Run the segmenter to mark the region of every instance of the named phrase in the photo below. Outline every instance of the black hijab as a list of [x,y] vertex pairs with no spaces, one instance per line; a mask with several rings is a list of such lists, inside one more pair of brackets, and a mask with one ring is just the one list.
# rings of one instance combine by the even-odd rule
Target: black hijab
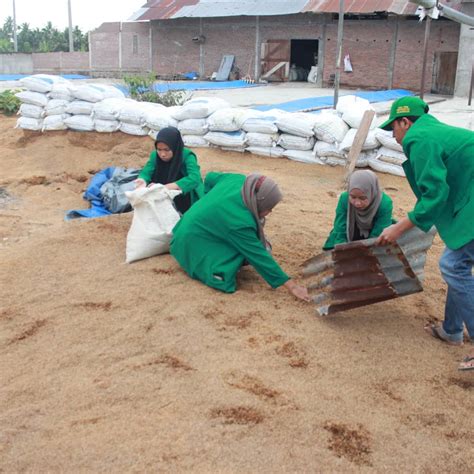
[[154,183],[166,184],[174,182],[183,176],[181,170],[183,159],[183,152],[184,144],[180,133],[178,129],[174,127],[167,127],[160,130],[155,141],[155,151],[158,143],[164,143],[169,147],[173,154],[172,160],[166,162],[162,160],[156,150],[156,166],[151,181]]

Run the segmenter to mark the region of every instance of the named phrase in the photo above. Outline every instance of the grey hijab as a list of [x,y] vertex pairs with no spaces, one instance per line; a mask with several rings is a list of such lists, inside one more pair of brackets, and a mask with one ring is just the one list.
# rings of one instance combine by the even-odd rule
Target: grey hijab
[[375,173],[369,170],[357,170],[351,174],[349,181],[348,192],[354,189],[359,189],[367,196],[370,204],[365,210],[358,210],[348,202],[347,221],[347,236],[348,242],[353,241],[355,226],[359,229],[361,235],[364,239],[368,238],[373,225],[373,221],[381,203],[382,193],[379,186],[378,179]]
[[280,190],[274,180],[261,174],[254,173],[247,176],[241,191],[241,194],[245,205],[253,215],[257,223],[259,237],[264,246],[268,247],[263,228],[266,219],[260,217],[260,213],[273,209],[274,206],[280,202],[283,196]]

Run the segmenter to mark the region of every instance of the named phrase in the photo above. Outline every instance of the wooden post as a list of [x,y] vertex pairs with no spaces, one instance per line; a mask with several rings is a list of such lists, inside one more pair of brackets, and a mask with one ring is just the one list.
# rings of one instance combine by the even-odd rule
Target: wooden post
[[394,73],[396,58],[396,52],[398,40],[399,22],[399,18],[400,17],[396,16],[392,40],[389,63],[389,79],[388,88],[389,90],[393,88],[393,81]]
[[346,188],[348,183],[349,178],[355,168],[356,163],[362,149],[364,143],[366,139],[375,114],[375,110],[366,110],[364,114],[359,127],[357,131],[349,152],[347,161],[346,172],[343,183],[343,187]]
[[420,91],[419,95],[422,100],[424,96],[425,84],[426,66],[427,60],[428,46],[430,31],[431,21],[431,17],[427,16],[426,19],[423,54],[422,74],[421,78]]
[[474,85],[474,61],[472,64],[471,74],[471,78],[469,92],[468,102],[468,106],[470,106],[471,105],[473,89]]
[[[260,72],[261,61],[260,54],[261,50],[260,27],[260,21],[259,16],[256,16],[256,25],[255,48],[255,56],[254,79],[256,83],[260,80],[260,76],[261,70]],[[249,68],[250,70],[250,66],[249,64]]]
[[340,76],[341,69],[342,51],[343,34],[344,14],[344,0],[339,0],[339,8],[338,31],[337,41],[336,56],[336,69],[334,85],[335,86],[334,93],[334,99],[333,108],[335,109],[337,105],[339,92]]

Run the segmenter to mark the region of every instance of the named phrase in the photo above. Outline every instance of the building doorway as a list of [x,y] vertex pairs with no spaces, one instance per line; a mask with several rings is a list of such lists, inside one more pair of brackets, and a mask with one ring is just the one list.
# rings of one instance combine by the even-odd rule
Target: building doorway
[[301,39],[292,39],[290,49],[290,64],[291,62],[289,78],[290,81],[306,81],[311,68],[318,65],[318,60],[319,40]]

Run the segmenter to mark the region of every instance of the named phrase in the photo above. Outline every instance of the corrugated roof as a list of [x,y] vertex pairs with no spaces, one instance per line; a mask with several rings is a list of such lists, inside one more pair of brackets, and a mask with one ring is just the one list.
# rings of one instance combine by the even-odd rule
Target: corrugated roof
[[[339,9],[339,0],[211,0],[150,0],[128,20],[135,21],[173,19],[187,17],[201,18],[239,16],[262,16],[285,15],[303,13],[337,13]],[[367,14],[379,12],[384,12],[402,15],[414,14],[417,6],[405,0],[345,0],[345,13],[360,14]]]

